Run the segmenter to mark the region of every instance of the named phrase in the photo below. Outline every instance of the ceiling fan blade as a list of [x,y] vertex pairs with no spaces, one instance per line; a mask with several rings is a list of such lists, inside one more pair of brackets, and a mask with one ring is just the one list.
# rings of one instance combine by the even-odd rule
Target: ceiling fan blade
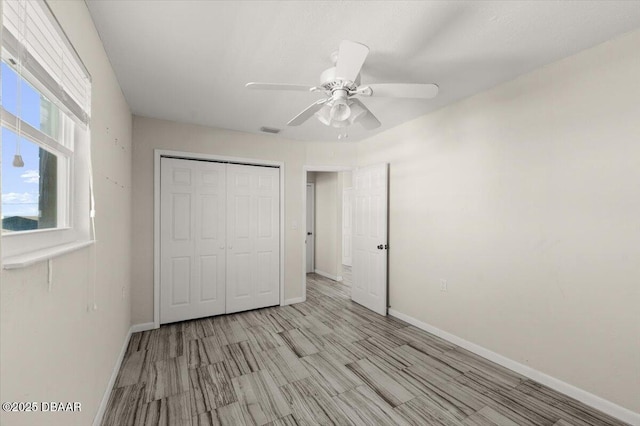
[[336,66],[336,78],[354,82],[359,74],[370,49],[365,45],[351,41],[345,40],[340,44]]
[[439,88],[436,84],[413,84],[391,83],[386,84],[371,84],[367,86],[373,91],[370,96],[379,97],[413,98],[420,99],[429,99],[433,98],[438,94]]
[[314,87],[310,86],[278,83],[268,83],[250,82],[244,86],[249,89],[266,90],[276,90],[299,91],[305,91],[309,92]]
[[381,123],[361,101],[355,98],[349,99],[354,103],[358,105],[367,112],[359,116],[356,121],[362,125],[365,129],[370,130],[374,129],[382,125]]
[[289,126],[296,126],[300,125],[306,121],[314,115],[314,113],[318,111],[329,99],[320,99],[312,104],[292,119],[286,124]]

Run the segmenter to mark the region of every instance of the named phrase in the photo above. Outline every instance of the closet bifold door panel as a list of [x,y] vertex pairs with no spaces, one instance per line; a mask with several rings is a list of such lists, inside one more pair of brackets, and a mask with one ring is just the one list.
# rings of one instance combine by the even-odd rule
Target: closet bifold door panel
[[279,168],[227,164],[227,235],[226,312],[229,313],[271,306],[279,304],[280,233]]
[[254,166],[162,157],[160,166],[160,324],[168,323],[278,305],[280,301],[280,168]]
[[225,236],[226,230],[226,183],[225,164],[169,158],[161,158],[161,202],[160,220],[161,224],[160,275],[160,323],[166,323],[221,314],[225,313],[226,302],[225,293],[225,276],[226,254]]

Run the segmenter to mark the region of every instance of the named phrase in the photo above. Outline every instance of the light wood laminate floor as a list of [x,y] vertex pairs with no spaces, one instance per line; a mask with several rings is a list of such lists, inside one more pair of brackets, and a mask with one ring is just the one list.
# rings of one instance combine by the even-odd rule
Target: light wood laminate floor
[[623,423],[552,390],[394,318],[380,316],[350,301],[350,288],[311,273],[308,277],[307,302],[166,325],[160,329],[133,334],[104,416],[103,425],[116,426],[139,425],[332,425],[543,425],[558,426],[619,425]]

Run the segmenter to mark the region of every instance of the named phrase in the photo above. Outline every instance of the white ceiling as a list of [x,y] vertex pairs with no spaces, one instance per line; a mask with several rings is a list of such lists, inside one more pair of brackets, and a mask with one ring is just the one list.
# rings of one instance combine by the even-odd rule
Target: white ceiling
[[[139,115],[256,133],[261,126],[282,128],[282,137],[300,140],[335,140],[339,131],[322,125],[314,117],[300,127],[287,127],[286,122],[322,95],[318,93],[251,91],[244,88],[244,84],[251,81],[317,85],[321,71],[331,66],[330,54],[337,49],[341,40],[348,39],[366,44],[372,49],[362,71],[362,84],[390,82],[435,83],[441,87],[439,96],[432,100],[361,98],[382,123],[381,131],[491,87],[546,64],[640,27],[640,1],[472,1],[464,2],[338,1],[86,1],[132,112]],[[372,135],[356,124],[349,129],[349,140],[357,140]]]

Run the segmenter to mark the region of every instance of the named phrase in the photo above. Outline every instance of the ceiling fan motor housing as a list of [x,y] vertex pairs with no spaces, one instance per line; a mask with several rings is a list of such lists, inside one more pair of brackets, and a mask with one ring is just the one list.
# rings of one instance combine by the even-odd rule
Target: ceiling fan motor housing
[[322,88],[331,93],[335,90],[341,90],[356,91],[360,83],[360,73],[356,78],[355,82],[340,80],[336,78],[336,67],[332,67],[324,71],[323,71],[320,77],[321,85]]

